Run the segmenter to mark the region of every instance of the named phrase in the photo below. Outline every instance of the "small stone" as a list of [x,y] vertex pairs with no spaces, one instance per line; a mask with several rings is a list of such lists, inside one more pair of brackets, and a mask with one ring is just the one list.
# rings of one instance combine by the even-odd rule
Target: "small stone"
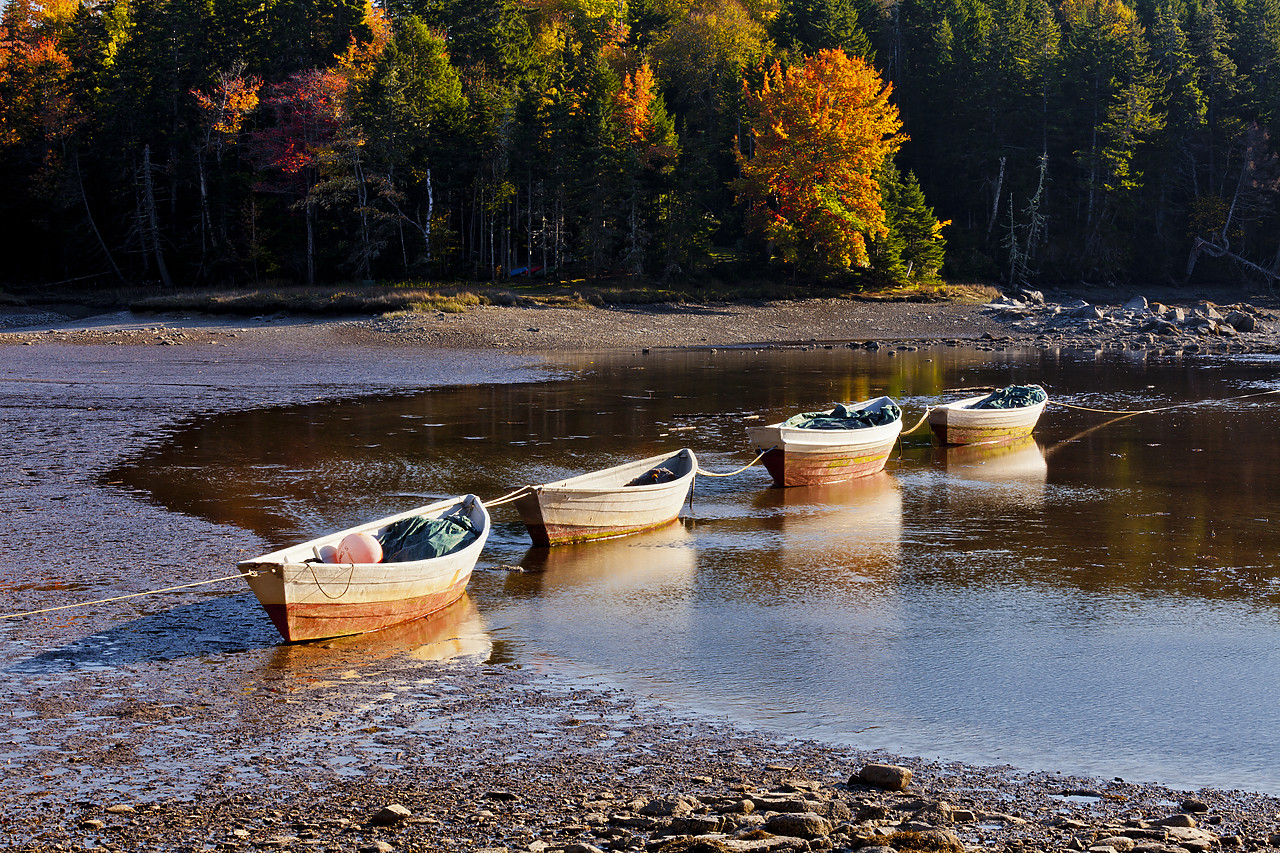
[[602,849],[587,843],[573,843],[564,847],[564,853],[605,853]]
[[726,804],[719,809],[722,813],[729,814],[750,814],[755,811],[755,804],[749,799],[733,800]]
[[1209,811],[1209,807],[1207,803],[1197,799],[1186,799],[1180,805],[1182,811],[1189,814],[1202,814]]
[[102,829],[106,826],[105,822],[99,819],[86,819],[79,824],[80,829],[97,830]]
[[136,813],[136,809],[132,805],[124,804],[113,804],[105,809],[106,812],[110,814],[132,814]]
[[1191,828],[1197,825],[1194,817],[1188,814],[1176,814],[1151,822],[1158,826]]
[[360,853],[392,853],[395,849],[394,845],[382,840],[375,840],[370,843],[359,848]]
[[874,763],[863,766],[848,782],[853,785],[860,784],[898,791],[905,790],[910,783],[912,776],[911,770],[900,766]]
[[1112,836],[1099,839],[1094,844],[1108,846],[1119,853],[1129,853],[1136,845],[1136,841],[1130,837],[1122,836]]
[[410,817],[413,813],[401,804],[392,804],[383,808],[372,817],[371,822],[377,826],[389,826],[398,824]]

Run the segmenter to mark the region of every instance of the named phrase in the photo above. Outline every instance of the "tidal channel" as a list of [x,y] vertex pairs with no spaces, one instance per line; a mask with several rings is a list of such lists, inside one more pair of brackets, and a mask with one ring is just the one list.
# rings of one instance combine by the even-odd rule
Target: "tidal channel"
[[[881,475],[830,487],[775,489],[760,466],[727,478],[700,477],[678,524],[637,537],[551,549],[532,548],[514,509],[494,508],[494,530],[471,583],[466,618],[510,663],[609,680],[687,709],[790,735],[922,756],[1188,785],[1280,792],[1280,688],[1280,532],[1279,394],[1276,361],[1261,358],[1181,360],[1138,355],[930,348],[894,353],[815,348],[566,356],[563,372],[545,381],[454,386],[426,392],[244,411],[196,419],[102,478],[175,512],[251,530],[274,548],[461,492],[492,500],[525,483],[547,482],[680,447],[693,448],[703,468],[727,473],[752,459],[745,427],[881,393],[896,398],[912,426],[927,406],[987,386],[1039,382],[1055,401],[1102,412],[1050,405],[1032,440],[1005,446],[946,449],[933,446],[925,429],[908,436]],[[271,625],[242,591],[236,620],[268,635]],[[1111,410],[1162,410],[1120,418]]]

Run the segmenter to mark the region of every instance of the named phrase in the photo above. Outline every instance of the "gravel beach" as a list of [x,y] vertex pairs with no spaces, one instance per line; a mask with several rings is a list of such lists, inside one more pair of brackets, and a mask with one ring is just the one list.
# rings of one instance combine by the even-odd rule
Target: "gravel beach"
[[[865,751],[755,733],[683,713],[601,682],[553,675],[471,646],[456,622],[414,646],[435,650],[434,659],[405,659],[390,636],[296,646],[236,647],[237,617],[229,610],[215,637],[184,629],[184,614],[218,622],[223,592],[188,592],[167,603],[0,621],[0,764],[0,846],[18,851],[131,850],[526,851],[1021,850],[1166,853],[1280,847],[1280,799],[1243,790],[1180,791],[1131,780],[1084,778]],[[1280,352],[1280,326],[1267,299],[1218,295],[1210,323],[1193,323],[1204,297],[1122,316],[1119,299],[1076,317],[1074,300],[1015,298],[1000,306],[819,300],[762,304],[573,309],[492,307],[399,319],[108,315],[74,319],[53,311],[23,310],[0,315],[0,347],[7,349],[0,385],[0,426],[9,437],[0,452],[0,510],[7,520],[0,587],[14,612],[74,600],[109,586],[138,538],[163,530],[169,541],[145,559],[154,564],[254,554],[263,544],[249,533],[167,513],[99,483],[99,475],[176,422],[197,414],[396,389],[399,360],[437,352],[459,381],[497,381],[520,375],[532,352],[682,346],[814,346],[1121,347],[1185,353]],[[85,581],[78,589],[49,589],[37,581],[44,556],[63,546],[66,516],[86,523],[76,533]],[[207,665],[218,671],[197,691],[168,674]],[[1226,328],[1232,311],[1253,317],[1248,329]],[[131,354],[110,347],[184,347]]]

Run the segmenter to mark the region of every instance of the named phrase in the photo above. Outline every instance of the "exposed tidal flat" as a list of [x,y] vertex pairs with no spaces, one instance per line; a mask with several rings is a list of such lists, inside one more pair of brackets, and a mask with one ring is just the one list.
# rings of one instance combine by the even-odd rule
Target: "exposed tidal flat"
[[[943,745],[925,758],[756,729],[692,713],[563,664],[511,648],[504,632],[478,628],[472,601],[406,632],[296,647],[278,646],[251,598],[235,582],[0,622],[2,803],[0,841],[17,849],[606,849],[900,849],[1153,850],[1258,849],[1280,843],[1280,804],[1251,778],[1195,791],[1129,779],[953,761]],[[119,473],[178,433],[209,416],[277,410],[446,386],[519,383],[582,372],[591,355],[556,356],[556,349],[887,341],[922,347],[947,339],[964,348],[1019,346],[993,311],[967,307],[854,305],[846,312],[801,303],[756,314],[737,308],[632,312],[477,313],[474,319],[436,318],[411,328],[382,321],[306,324],[284,318],[240,325],[129,318],[0,336],[32,347],[6,348],[0,399],[5,440],[0,502],[6,520],[0,576],[8,612],[121,595],[233,573],[235,560],[264,551],[261,525],[230,524],[201,502],[204,472],[190,448],[186,504],[156,502],[150,485]],[[361,488],[326,463],[325,481],[288,498],[296,520]],[[1234,336],[1202,335],[1190,358],[1229,342],[1237,352],[1268,351],[1267,330]],[[1163,677],[1202,690],[1213,675],[1171,660]],[[910,769],[905,790],[889,779],[852,778],[869,764]],[[505,325],[531,338],[517,347],[485,343]],[[489,562],[478,585],[501,588],[504,568]],[[1124,706],[1124,696],[1081,695],[1080,704]],[[252,506],[255,483],[230,491]],[[183,349],[116,346],[167,341]],[[1185,767],[1181,779],[1213,767]],[[282,431],[278,443],[303,443]]]

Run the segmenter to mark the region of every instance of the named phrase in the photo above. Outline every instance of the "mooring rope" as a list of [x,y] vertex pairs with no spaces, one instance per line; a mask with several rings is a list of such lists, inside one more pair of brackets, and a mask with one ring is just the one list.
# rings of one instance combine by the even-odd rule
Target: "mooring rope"
[[[1202,405],[1207,401],[1195,401],[1148,409],[1134,410],[1115,410],[1087,407],[1070,404],[1055,400],[1048,400],[1049,404],[1076,410],[1096,413],[1120,415],[1132,415],[1161,412],[1185,407]],[[1228,402],[1275,394],[1280,394],[1280,388],[1266,391],[1226,398],[1208,402]]]
[[917,431],[920,427],[924,425],[929,415],[934,408],[935,407],[926,407],[926,408],[919,421],[911,428],[901,432],[899,436],[903,436],[911,434]]
[[102,599],[60,606],[7,614],[0,614],[0,619],[16,618],[33,615],[119,601],[149,595],[164,593],[246,577],[256,577],[259,573],[255,571],[249,571],[223,577],[159,589]]
[[734,476],[743,472],[754,466],[758,462],[769,452],[776,448],[771,448],[762,451],[750,462],[746,465],[734,471],[723,473],[719,473],[706,470],[699,466],[696,473],[701,476],[718,477],[729,477]]
[[512,502],[525,494],[529,486],[523,486],[518,489],[496,499],[492,501],[481,501],[486,508],[490,508]]

